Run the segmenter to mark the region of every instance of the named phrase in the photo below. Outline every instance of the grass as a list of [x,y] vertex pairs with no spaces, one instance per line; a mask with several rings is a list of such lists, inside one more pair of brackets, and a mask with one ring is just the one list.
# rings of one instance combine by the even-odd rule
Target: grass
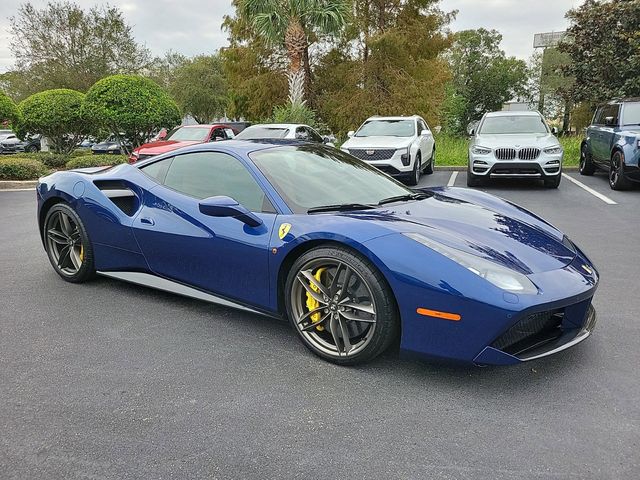
[[[435,138],[437,150],[436,165],[445,166],[467,166],[468,148],[469,140],[464,137],[456,137],[444,134],[437,134]],[[568,136],[559,138],[560,142],[564,149],[564,166],[576,166],[579,162],[579,158],[580,144],[582,140],[582,136]]]

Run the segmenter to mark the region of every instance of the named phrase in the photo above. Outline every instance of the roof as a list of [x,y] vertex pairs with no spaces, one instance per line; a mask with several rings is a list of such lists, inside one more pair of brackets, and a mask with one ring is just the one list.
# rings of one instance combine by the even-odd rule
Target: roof
[[511,111],[501,111],[489,112],[485,115],[488,117],[509,116],[540,116],[540,112],[532,110],[522,111],[513,110]]
[[416,115],[412,115],[410,116],[372,116],[366,119],[366,121],[377,120],[409,120],[422,118],[420,116]]
[[201,124],[183,125],[179,127],[181,128],[210,128],[222,126],[228,126],[224,123],[216,123],[214,124]]
[[282,129],[286,128],[290,128],[302,126],[305,127],[310,127],[307,125],[303,124],[281,123],[271,123],[269,124],[263,123],[259,124],[255,124],[248,127],[246,128],[248,129],[256,127],[267,128],[272,128],[276,129],[280,128]]
[[601,105],[614,104],[623,103],[636,102],[640,102],[640,97],[628,97],[624,98],[614,99],[613,100],[599,104]]

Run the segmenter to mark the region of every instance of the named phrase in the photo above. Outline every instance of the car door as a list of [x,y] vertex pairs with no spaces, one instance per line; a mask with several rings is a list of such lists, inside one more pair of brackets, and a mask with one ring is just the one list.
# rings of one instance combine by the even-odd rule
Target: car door
[[[588,133],[590,137],[591,152],[594,160],[599,164],[608,166],[610,153],[610,146],[613,139],[614,129],[611,123],[615,121],[617,124],[619,105],[605,105],[599,108],[594,119],[594,125],[590,127]],[[608,126],[607,119],[610,119]]]
[[[227,153],[209,151],[183,154],[142,167],[141,171],[155,179],[159,183],[145,195],[142,208],[133,223],[134,233],[151,270],[158,275],[226,297],[259,306],[268,306],[269,277],[268,272],[269,243],[277,212],[256,178],[239,159]],[[243,205],[262,220],[263,224],[257,227],[251,227],[233,217],[213,217],[202,214],[198,208],[201,199],[220,195],[229,196]]]

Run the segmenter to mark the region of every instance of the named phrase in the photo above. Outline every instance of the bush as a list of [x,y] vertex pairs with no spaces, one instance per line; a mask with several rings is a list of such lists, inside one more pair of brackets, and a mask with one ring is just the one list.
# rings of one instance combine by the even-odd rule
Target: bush
[[55,89],[41,92],[32,95],[21,102],[18,107],[20,116],[19,130],[22,135],[27,132],[41,134],[49,138],[53,150],[59,153],[70,153],[81,138],[92,131],[92,122],[83,114],[82,107],[85,96],[80,92],[67,89]]
[[49,168],[58,169],[63,169],[66,163],[70,160],[70,156],[65,154],[59,154],[48,152],[28,152],[24,153],[19,153],[14,155],[13,158],[22,158],[33,159],[39,161]]
[[34,180],[41,176],[48,174],[49,170],[39,161],[31,158],[22,158],[15,156],[0,158],[0,180]]
[[5,122],[12,123],[16,123],[18,119],[18,109],[14,101],[0,90],[0,125]]
[[123,155],[83,155],[69,160],[66,164],[66,169],[86,168],[90,167],[111,166],[124,163],[127,163],[127,157]]
[[305,124],[313,127],[317,127],[317,122],[315,112],[304,104],[297,103],[293,104],[289,102],[289,103],[275,107],[273,113],[273,123],[286,123]]

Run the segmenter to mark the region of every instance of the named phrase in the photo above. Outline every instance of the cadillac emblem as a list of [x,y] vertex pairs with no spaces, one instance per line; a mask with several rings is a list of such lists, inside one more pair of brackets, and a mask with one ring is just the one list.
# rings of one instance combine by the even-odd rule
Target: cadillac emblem
[[366,150],[365,153],[370,156],[374,154],[375,152],[375,150]]

